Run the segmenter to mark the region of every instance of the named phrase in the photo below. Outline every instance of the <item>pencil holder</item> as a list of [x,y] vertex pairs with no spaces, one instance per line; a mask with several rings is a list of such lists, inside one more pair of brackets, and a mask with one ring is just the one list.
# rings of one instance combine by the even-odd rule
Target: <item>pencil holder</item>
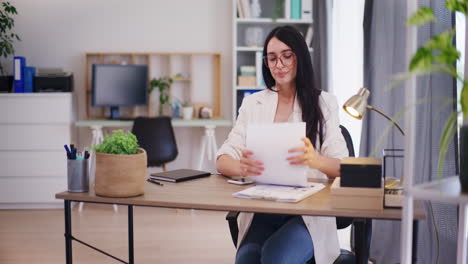
[[82,160],[68,160],[67,163],[68,192],[89,192],[89,178],[88,159],[84,159]]

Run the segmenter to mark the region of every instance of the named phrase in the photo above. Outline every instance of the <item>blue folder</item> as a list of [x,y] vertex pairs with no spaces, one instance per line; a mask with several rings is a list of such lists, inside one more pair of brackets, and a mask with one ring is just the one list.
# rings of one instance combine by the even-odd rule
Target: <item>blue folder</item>
[[34,78],[36,70],[35,67],[30,67],[26,66],[24,70],[25,75],[24,82],[24,92],[27,93],[32,93],[34,90]]
[[24,93],[24,85],[25,75],[26,59],[23,57],[19,56],[15,56],[14,59],[14,92],[17,93]]

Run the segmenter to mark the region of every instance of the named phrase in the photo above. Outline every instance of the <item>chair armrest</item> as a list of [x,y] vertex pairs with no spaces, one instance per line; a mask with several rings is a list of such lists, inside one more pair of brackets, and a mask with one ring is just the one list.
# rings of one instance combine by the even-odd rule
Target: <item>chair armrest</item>
[[237,221],[238,216],[240,212],[236,211],[231,211],[226,215],[226,219],[228,222],[231,236],[234,246],[237,247],[238,235],[239,231]]

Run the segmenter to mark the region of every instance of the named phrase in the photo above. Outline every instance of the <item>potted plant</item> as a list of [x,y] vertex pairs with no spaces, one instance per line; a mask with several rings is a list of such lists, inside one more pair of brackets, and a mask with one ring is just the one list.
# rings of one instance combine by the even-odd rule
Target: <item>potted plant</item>
[[[14,25],[14,21],[13,16],[17,14],[17,9],[8,2],[2,2],[0,8],[0,57],[8,58],[9,56],[13,55],[15,51],[13,44],[15,40],[20,40],[19,36],[16,33],[12,32]],[[13,77],[6,75],[6,70],[3,64],[0,61],[0,91],[10,91],[12,87]]]
[[159,115],[168,114],[167,112],[171,112],[170,111],[164,111],[167,107],[168,105],[170,109],[170,95],[169,97],[170,88],[173,82],[173,78],[166,76],[159,78],[153,78],[150,82],[149,94],[150,93],[155,89],[153,88],[158,88],[159,92],[159,112],[158,110]]
[[128,197],[140,195],[144,193],[144,186],[146,174],[147,162],[147,158],[145,150],[139,147],[136,136],[130,132],[125,133],[121,130],[114,130],[111,136],[106,135],[103,142],[93,147],[96,152],[95,195],[111,197]]
[[[450,75],[462,84],[461,94],[459,103],[461,107],[461,113],[463,117],[463,124],[460,133],[461,144],[460,145],[460,181],[464,192],[468,192],[468,82],[463,74],[458,72],[455,66],[456,61],[460,58],[460,53],[454,45],[455,30],[450,28],[433,37],[417,50],[413,56],[410,63],[408,76],[413,75],[427,74],[435,72],[442,72]],[[449,144],[457,130],[457,117],[459,112],[455,111],[446,122],[440,141],[440,153],[438,163],[438,175],[441,176],[442,169],[445,157]],[[408,19],[408,24],[418,26],[431,22],[435,22],[439,23],[435,17],[432,9],[428,7],[422,7]],[[458,11],[462,13],[466,16],[468,9],[468,1],[447,0],[445,4],[446,8],[452,12]]]

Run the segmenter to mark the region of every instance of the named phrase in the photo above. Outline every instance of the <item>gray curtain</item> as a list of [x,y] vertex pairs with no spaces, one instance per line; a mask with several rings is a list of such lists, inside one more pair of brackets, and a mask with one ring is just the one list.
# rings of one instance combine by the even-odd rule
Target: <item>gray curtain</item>
[[[366,0],[364,27],[364,67],[364,75],[365,85],[371,92],[369,104],[378,107],[393,117],[404,108],[404,86],[399,86],[387,92],[383,89],[389,82],[393,75],[406,71],[405,62],[406,0],[385,1],[381,0],[374,1]],[[450,77],[438,74],[419,78],[417,82],[417,100],[422,103],[416,105],[416,131],[417,139],[414,145],[417,155],[414,166],[414,184],[430,181],[437,178],[437,163],[439,152],[438,144],[442,129],[446,121],[453,110],[454,105],[445,103],[448,99],[453,99],[455,95],[454,82]],[[424,202],[427,219],[419,222],[417,263],[436,263],[437,248],[439,244],[439,263],[455,263],[456,255],[457,212],[455,206],[443,204]],[[391,221],[373,220],[370,258],[379,263],[400,263],[400,231],[401,221]],[[363,131],[361,141],[361,155],[367,156],[371,154],[383,133],[383,128],[387,126],[388,122],[376,113],[368,113],[363,122]],[[419,6],[431,6],[445,27],[451,27],[452,23],[451,15],[443,8],[444,1],[436,0],[418,0]],[[393,127],[383,141],[383,145],[378,149],[389,148],[402,148],[404,144],[404,137]],[[433,35],[441,31],[441,27],[430,24],[418,30],[418,43],[422,44]],[[455,149],[452,145],[448,152],[443,175],[448,176],[455,175]],[[388,174],[401,175],[401,171],[387,171]],[[400,119],[398,124],[403,125],[405,120]],[[376,157],[382,157],[382,153],[377,152]],[[438,229],[439,238],[435,237]]]
[[329,58],[328,54],[329,38],[329,29],[330,25],[329,21],[331,12],[331,0],[313,0],[313,24],[314,32],[313,36],[312,45],[313,51],[312,60],[315,76],[315,80],[318,86],[321,90],[327,91],[329,90],[328,85],[328,72]]

